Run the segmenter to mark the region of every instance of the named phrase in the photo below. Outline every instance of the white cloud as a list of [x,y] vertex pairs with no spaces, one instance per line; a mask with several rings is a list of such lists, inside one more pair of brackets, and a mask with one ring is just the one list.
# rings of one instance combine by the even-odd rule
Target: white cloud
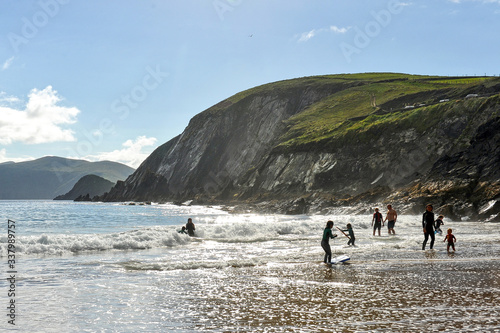
[[11,65],[14,59],[14,56],[12,56],[12,57],[8,59],[3,63],[2,67],[2,71],[3,71],[9,68]]
[[330,31],[334,31],[332,32],[343,34],[347,32],[350,28],[351,27],[345,28],[340,28],[336,26],[330,26]]
[[312,31],[302,33],[299,39],[299,42],[303,42],[307,41],[315,36],[316,32],[316,30],[312,29],[314,30],[310,30]]
[[74,131],[61,127],[65,125],[76,123],[76,117],[80,111],[74,107],[64,107],[56,105],[62,100],[51,86],[47,86],[44,90],[33,89],[28,96],[28,101],[24,110],[19,110],[9,106],[0,106],[0,144],[10,144],[14,142],[19,142],[31,144],[36,144],[62,141],[66,142],[75,140]]
[[0,104],[7,104],[11,105],[12,104],[19,103],[21,100],[18,98],[14,96],[10,96],[5,92],[0,92]]
[[148,157],[151,151],[147,152],[143,152],[143,148],[146,147],[152,146],[156,143],[157,139],[153,137],[140,136],[133,140],[128,140],[122,144],[123,148],[119,150],[113,150],[115,151],[101,153],[97,155],[91,155],[84,158],[93,161],[100,161],[107,160],[119,162],[130,166],[136,168]]
[[298,42],[306,42],[320,33],[328,32],[332,32],[338,34],[343,34],[347,32],[350,28],[350,27],[345,28],[341,28],[336,26],[331,26],[328,28],[314,29],[308,32],[305,32],[301,34],[298,38]]

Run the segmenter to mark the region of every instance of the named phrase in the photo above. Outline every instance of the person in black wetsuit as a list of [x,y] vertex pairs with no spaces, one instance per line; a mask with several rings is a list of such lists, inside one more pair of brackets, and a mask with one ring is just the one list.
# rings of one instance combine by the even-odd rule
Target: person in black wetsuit
[[194,223],[193,223],[191,218],[188,218],[188,221],[186,225],[186,229],[188,233],[189,236],[194,236],[195,227]]
[[325,252],[324,261],[324,263],[330,263],[331,261],[332,254],[331,249],[329,243],[329,239],[337,237],[337,235],[336,234],[332,234],[333,221],[328,221],[324,230],[322,239],[321,244],[321,245]]
[[378,234],[380,237],[381,233],[381,229],[383,222],[383,217],[381,213],[379,212],[379,208],[375,208],[375,212],[373,215],[372,222],[373,232],[373,236],[375,236],[375,232],[378,228]]
[[442,234],[442,230],[440,228],[441,225],[444,225],[443,219],[444,217],[443,215],[439,215],[435,222],[435,233],[437,233]]
[[433,249],[434,241],[435,241],[434,224],[434,218],[433,207],[430,203],[426,207],[426,211],[423,215],[422,221],[422,225],[425,238],[422,245],[422,250],[425,250],[425,247],[429,237],[430,235],[431,240],[430,245],[430,249]]

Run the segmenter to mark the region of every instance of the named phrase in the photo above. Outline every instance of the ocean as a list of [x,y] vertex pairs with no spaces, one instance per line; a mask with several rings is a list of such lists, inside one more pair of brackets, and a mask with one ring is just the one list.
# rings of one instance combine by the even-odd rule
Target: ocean
[[[0,258],[3,277],[0,281],[0,331],[37,332],[415,332],[500,332],[500,224],[469,221],[449,221],[445,216],[443,229],[452,228],[457,240],[455,253],[447,253],[443,235],[437,236],[434,250],[420,250],[423,239],[420,216],[400,215],[395,227],[396,236],[389,236],[383,227],[381,237],[372,235],[371,216],[328,215],[230,214],[219,207],[177,206],[169,204],[131,205],[116,203],[78,203],[67,201],[0,201]],[[351,259],[347,263],[329,266],[322,263],[324,253],[319,243],[327,220],[344,229],[351,222],[356,238],[356,247],[347,246],[347,238],[337,231],[338,237],[330,241],[334,255],[348,255]],[[196,238],[177,232],[191,217],[196,227]]]

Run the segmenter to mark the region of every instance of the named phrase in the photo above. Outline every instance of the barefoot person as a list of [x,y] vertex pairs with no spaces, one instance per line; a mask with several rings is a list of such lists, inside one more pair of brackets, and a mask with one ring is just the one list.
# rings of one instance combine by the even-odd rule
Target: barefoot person
[[387,207],[388,211],[386,217],[384,221],[388,221],[387,226],[388,224],[388,234],[391,234],[395,235],[394,227],[397,219],[397,212],[391,207],[393,206],[389,204]]
[[443,242],[448,241],[447,248],[447,252],[450,252],[450,246],[452,247],[453,251],[454,252],[455,252],[455,248],[454,244],[456,241],[456,237],[452,234],[452,230],[450,227],[447,231],[447,234]]

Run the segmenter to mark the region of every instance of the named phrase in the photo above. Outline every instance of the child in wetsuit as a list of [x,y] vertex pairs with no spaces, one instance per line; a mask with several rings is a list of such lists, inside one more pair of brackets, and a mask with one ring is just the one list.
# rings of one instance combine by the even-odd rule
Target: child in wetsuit
[[331,248],[329,244],[329,239],[337,237],[337,235],[336,234],[332,234],[333,221],[328,221],[324,230],[322,239],[321,244],[321,245],[325,252],[324,261],[324,263],[331,263],[331,259],[332,255]]
[[447,248],[447,252],[449,252],[450,245],[452,248],[454,252],[455,250],[454,244],[456,241],[456,237],[452,234],[452,230],[450,227],[447,231],[447,236],[446,234],[444,241],[442,242],[448,241]]
[[442,234],[442,230],[440,228],[441,225],[444,225],[443,219],[444,217],[443,215],[439,215],[435,222],[435,233],[437,233]]
[[345,232],[348,231],[349,233],[349,240],[347,244],[348,245],[353,245],[354,247],[355,238],[354,233],[352,227],[353,226],[349,223],[346,225],[347,229],[345,230],[341,230]]

